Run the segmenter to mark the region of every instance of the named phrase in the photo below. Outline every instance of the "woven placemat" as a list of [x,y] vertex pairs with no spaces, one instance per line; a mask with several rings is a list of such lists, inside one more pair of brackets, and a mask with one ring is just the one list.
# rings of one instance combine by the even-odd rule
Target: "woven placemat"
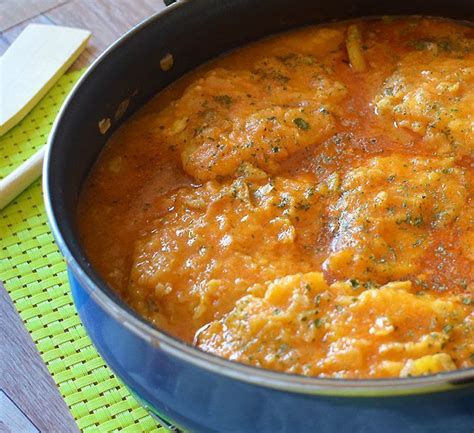
[[[0,275],[40,353],[81,430],[87,433],[118,431],[129,432],[164,432],[130,394],[107,366],[92,345],[75,310],[67,282],[66,265],[54,241],[48,225],[43,204],[41,185],[39,179],[0,213]],[[13,169],[29,157],[45,143],[53,121],[63,101],[83,71],[65,74],[24,120],[0,139],[0,178],[4,177]]]

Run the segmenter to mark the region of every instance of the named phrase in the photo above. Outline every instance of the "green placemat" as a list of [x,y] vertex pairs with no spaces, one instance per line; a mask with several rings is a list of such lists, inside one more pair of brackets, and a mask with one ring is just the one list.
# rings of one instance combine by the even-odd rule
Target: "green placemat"
[[[1,242],[0,265],[0,275],[40,353],[78,424],[79,428],[86,433],[118,431],[129,432],[164,432],[136,401],[106,365],[89,340],[73,305],[66,274],[66,265],[54,241],[48,225],[43,204],[41,185],[39,179],[0,213],[0,236]],[[82,71],[65,74],[24,120],[0,139],[0,178],[4,177],[13,169],[29,157],[45,143],[53,121],[64,99],[82,73]]]

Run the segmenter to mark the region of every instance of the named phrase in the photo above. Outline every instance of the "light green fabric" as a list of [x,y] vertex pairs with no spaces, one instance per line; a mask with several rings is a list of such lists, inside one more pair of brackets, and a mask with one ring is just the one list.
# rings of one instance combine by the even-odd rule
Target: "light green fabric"
[[[130,394],[107,366],[92,345],[76,313],[68,286],[65,263],[54,241],[48,226],[42,199],[41,183],[39,179],[0,213],[0,275],[39,351],[78,424],[79,428],[86,433],[115,431],[134,432],[164,432]],[[0,139],[0,179],[5,176],[45,144],[53,121],[62,103],[83,71],[65,74],[24,120]]]

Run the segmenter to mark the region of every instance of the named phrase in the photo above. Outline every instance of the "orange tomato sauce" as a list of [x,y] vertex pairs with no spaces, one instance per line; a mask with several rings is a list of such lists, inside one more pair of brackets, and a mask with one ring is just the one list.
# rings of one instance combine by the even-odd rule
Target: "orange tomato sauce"
[[410,18],[371,20],[304,28],[265,39],[233,51],[199,68],[163,91],[113,134],[92,171],[81,194],[77,220],[82,243],[95,269],[134,309],[156,326],[206,351],[234,360],[270,369],[307,375],[354,378],[421,375],[474,366],[474,220],[473,197],[474,165],[474,28],[446,20]]

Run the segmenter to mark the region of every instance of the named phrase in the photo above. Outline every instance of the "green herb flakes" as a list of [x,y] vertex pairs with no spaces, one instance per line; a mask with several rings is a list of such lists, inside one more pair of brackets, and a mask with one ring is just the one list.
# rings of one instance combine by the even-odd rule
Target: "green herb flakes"
[[309,123],[305,120],[302,118],[295,118],[293,121],[298,128],[304,130],[308,130],[310,127]]

